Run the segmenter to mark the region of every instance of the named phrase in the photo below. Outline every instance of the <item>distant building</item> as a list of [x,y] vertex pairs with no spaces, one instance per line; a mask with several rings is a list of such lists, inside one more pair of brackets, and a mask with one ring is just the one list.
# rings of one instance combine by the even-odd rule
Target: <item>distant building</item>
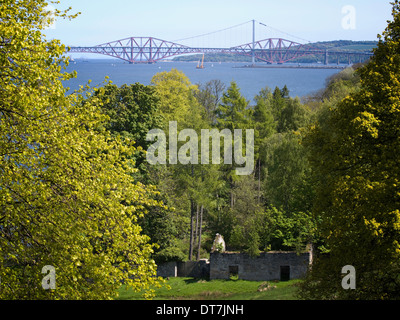
[[229,279],[234,276],[244,280],[263,281],[279,280],[282,281],[303,278],[312,262],[312,251],[297,254],[296,252],[285,252],[275,251],[271,252],[262,253],[256,258],[244,253],[226,252],[222,253],[214,252],[210,254],[210,260],[206,260],[181,262],[169,262],[158,267],[158,276],[167,277],[188,277],[218,279]]
[[312,260],[312,256],[311,252],[297,254],[296,252],[270,252],[262,253],[257,257],[252,257],[244,253],[226,253],[211,253],[210,260],[210,279],[228,279],[233,276],[237,276],[239,279],[248,280],[261,281],[280,280],[282,281],[301,278],[305,275]]

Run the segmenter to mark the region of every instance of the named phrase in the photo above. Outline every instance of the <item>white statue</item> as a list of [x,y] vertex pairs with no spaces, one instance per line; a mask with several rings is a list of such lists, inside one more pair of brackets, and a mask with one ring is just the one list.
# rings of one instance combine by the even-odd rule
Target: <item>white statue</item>
[[215,238],[213,244],[211,251],[211,252],[215,252],[216,251],[220,253],[225,252],[225,242],[223,238],[223,236],[218,233],[217,233]]

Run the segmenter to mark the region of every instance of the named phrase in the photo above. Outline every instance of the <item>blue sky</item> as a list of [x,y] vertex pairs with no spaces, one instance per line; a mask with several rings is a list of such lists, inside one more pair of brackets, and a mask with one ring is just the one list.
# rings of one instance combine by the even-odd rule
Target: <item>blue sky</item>
[[[267,28],[257,23],[256,36],[258,40],[273,37],[279,37],[300,42],[338,40],[375,40],[378,33],[382,33],[391,17],[391,6],[389,0],[228,0],[155,0],[147,1],[125,0],[61,0],[60,10],[71,6],[74,13],[79,11],[83,14],[73,20],[58,20],[53,28],[45,31],[48,37],[60,39],[64,44],[74,46],[95,45],[132,36],[151,36],[171,41],[216,31],[254,19],[275,29]],[[236,41],[238,45],[251,41],[251,22],[231,30],[196,39],[198,46],[226,46]],[[341,10],[346,6],[354,8],[355,20],[352,28],[343,28],[343,19],[350,17]]]

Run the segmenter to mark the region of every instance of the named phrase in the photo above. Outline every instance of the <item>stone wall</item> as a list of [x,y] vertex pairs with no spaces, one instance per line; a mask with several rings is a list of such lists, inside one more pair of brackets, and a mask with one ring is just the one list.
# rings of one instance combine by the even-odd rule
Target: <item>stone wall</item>
[[209,278],[210,272],[210,264],[208,260],[204,259],[197,261],[175,262],[170,262],[157,265],[157,275],[165,278],[170,277],[182,277],[205,278]]
[[210,274],[210,265],[209,260],[205,259],[202,259],[198,261],[193,261],[179,262],[178,265],[178,277],[185,277],[204,278],[208,278]]
[[165,278],[170,277],[177,277],[178,275],[178,273],[177,262],[166,262],[168,263],[164,263],[157,265],[157,276]]
[[199,261],[171,262],[158,265],[157,271],[157,275],[165,278],[170,277],[186,277],[201,278],[220,279],[229,279],[232,275],[244,280],[262,281],[281,280],[298,279],[303,277],[312,261],[312,252],[298,254],[295,252],[273,252],[261,253],[260,256],[254,258],[244,253],[221,253],[215,252],[210,254],[210,260],[203,259]]
[[303,253],[298,255],[294,252],[269,252],[267,253],[261,253],[260,256],[254,258],[244,253],[211,253],[210,260],[210,279],[229,279],[231,275],[238,276],[239,279],[261,281],[298,279],[304,276],[312,259],[311,253]]

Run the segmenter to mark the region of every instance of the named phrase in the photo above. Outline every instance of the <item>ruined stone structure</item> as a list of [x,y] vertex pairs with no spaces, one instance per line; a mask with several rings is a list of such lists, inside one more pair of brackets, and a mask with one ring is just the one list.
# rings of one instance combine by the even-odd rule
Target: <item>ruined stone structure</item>
[[169,262],[158,265],[157,270],[157,275],[165,278],[170,277],[182,277],[205,278],[209,278],[210,274],[210,261],[206,259],[202,259],[198,261],[174,262]]
[[298,254],[295,252],[272,252],[262,253],[257,257],[252,257],[244,253],[229,253],[211,253],[210,260],[210,279],[228,279],[232,276],[236,276],[240,279],[247,280],[261,281],[280,280],[282,281],[300,278],[304,276],[312,260],[311,252]]
[[210,260],[206,260],[181,262],[171,262],[158,266],[158,276],[167,277],[188,277],[218,279],[228,279],[232,276],[236,276],[240,279],[247,280],[261,281],[282,280],[280,281],[296,279],[303,277],[312,261],[312,251],[299,254],[295,252],[270,252],[262,253],[257,257],[252,257],[244,253],[238,253],[226,252],[224,253],[214,252],[210,254]]

